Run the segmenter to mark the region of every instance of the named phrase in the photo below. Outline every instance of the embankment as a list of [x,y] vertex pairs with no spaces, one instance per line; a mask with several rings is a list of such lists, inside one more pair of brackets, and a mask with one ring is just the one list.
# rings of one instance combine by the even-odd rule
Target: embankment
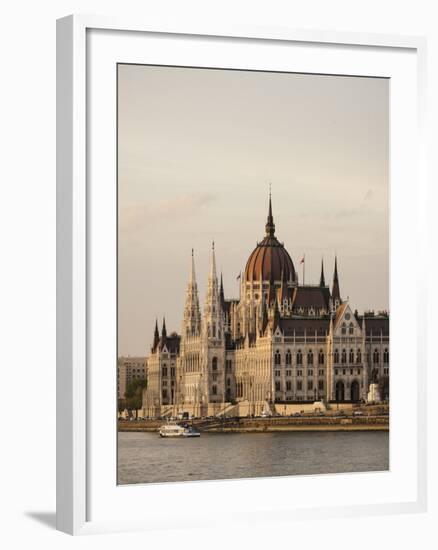
[[[196,419],[189,422],[202,432],[219,433],[243,433],[301,431],[389,431],[389,417],[385,415],[377,416],[362,416],[340,417],[331,416],[309,417],[295,417],[287,418],[283,417],[267,418],[234,418]],[[118,431],[149,432],[156,432],[165,421],[155,420],[123,421],[118,422]]]

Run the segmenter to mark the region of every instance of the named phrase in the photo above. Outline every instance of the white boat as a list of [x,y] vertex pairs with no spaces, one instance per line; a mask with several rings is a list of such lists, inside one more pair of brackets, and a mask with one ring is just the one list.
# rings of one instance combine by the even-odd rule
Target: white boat
[[200,432],[193,427],[187,427],[174,423],[170,423],[160,427],[159,432],[160,437],[200,437]]

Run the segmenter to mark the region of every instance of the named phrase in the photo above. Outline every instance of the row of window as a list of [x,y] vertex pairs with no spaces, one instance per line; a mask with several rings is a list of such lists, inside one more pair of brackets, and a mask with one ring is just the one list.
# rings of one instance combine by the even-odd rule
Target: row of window
[[[339,364],[347,364],[347,350],[343,349],[340,355],[338,348],[334,350],[334,363]],[[359,365],[362,361],[361,350],[357,350],[356,355],[354,354],[354,350],[350,349],[348,356],[348,362],[351,364],[355,363]],[[279,367],[282,363],[282,356],[279,350],[277,349],[274,355],[274,365]],[[285,362],[286,366],[292,366],[292,355],[290,350],[287,350],[285,356]],[[307,365],[314,365],[314,354],[311,349],[307,354]],[[298,350],[296,357],[296,365],[303,365],[303,354],[301,350]],[[380,363],[380,351],[376,348],[373,353],[373,363]],[[324,365],[325,357],[324,353],[321,349],[318,354],[318,365]],[[217,372],[218,366],[218,361],[217,357],[212,357],[212,370]],[[389,361],[389,352],[387,348],[383,351],[383,362],[387,364]],[[232,364],[231,360],[226,360],[226,372],[231,372],[232,368]],[[162,366],[162,376],[167,376],[168,370],[166,366]],[[171,376],[175,377],[175,367],[171,367]]]
[[[274,355],[274,365],[281,365],[282,361],[282,356],[279,350],[277,349]],[[287,350],[285,356],[285,365],[292,365],[292,355],[290,350]],[[300,366],[303,362],[303,354],[301,350],[298,350],[296,357],[296,363]],[[314,360],[314,355],[311,349],[307,354],[307,364],[313,364]],[[324,363],[324,353],[321,349],[318,354],[318,364],[323,365]]]
[[[314,385],[313,380],[308,380],[307,385],[307,390],[310,391],[314,390]],[[303,389],[303,383],[300,379],[299,381],[297,381],[296,387],[297,391],[302,391]],[[324,389],[324,380],[319,380],[317,386],[319,391],[323,391]],[[282,386],[280,381],[276,381],[275,384],[275,389],[277,392],[282,391]],[[286,381],[286,383],[285,387],[286,391],[291,391],[292,389],[292,382],[290,381]]]
[[[348,363],[353,364],[353,363],[360,364],[362,361],[362,356],[360,348],[355,354],[353,348],[347,353],[347,349],[344,349],[340,353],[338,349],[335,349],[334,354],[334,362],[337,363],[346,364],[348,359]],[[277,349],[274,355],[274,365],[282,365],[282,356],[279,350]],[[296,365],[303,365],[303,354],[301,350],[298,350],[296,356]],[[311,349],[307,354],[307,365],[314,365],[314,354]],[[287,350],[285,356],[285,365],[292,365],[292,355],[289,349]],[[373,353],[373,363],[380,363],[380,351],[376,348]],[[325,360],[324,352],[321,349],[318,354],[318,364],[323,365]],[[389,350],[386,348],[383,353],[383,363],[389,363]]]
[[[351,322],[349,325],[348,330],[348,334],[352,335],[353,333],[354,335],[354,324]],[[341,331],[342,335],[346,335],[347,333],[347,327],[345,323],[343,323],[341,327]]]
[[[297,369],[297,377],[302,377],[303,375],[303,370],[301,369]],[[324,369],[318,369],[318,375],[323,377],[325,373]],[[307,372],[307,376],[311,377],[314,373],[313,374],[313,369],[308,369]],[[281,371],[276,369],[275,373],[275,377],[281,377]],[[291,376],[292,376],[292,370],[286,370],[286,377]]]
[[[162,375],[163,377],[167,377],[168,375],[168,367],[164,366],[162,368]],[[170,375],[171,377],[175,377],[175,367],[171,367],[170,370]]]
[[[346,375],[347,374],[347,370],[349,370],[350,375],[353,375],[354,373],[354,369],[352,368],[348,369],[335,369],[335,375],[339,375],[341,370],[342,370],[342,375]],[[360,375],[361,369],[359,368],[356,369],[356,374]]]

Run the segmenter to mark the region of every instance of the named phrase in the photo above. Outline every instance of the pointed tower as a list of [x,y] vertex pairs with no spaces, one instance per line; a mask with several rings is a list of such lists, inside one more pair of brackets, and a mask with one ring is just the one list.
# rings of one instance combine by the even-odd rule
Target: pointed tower
[[223,279],[222,274],[221,272],[220,283],[220,300],[221,306],[223,311],[225,311],[225,300],[224,296]]
[[216,265],[214,243],[213,241],[212,248],[210,269],[207,286],[207,292],[204,309],[205,334],[208,338],[221,339],[222,335],[222,324],[223,317],[220,292],[216,270]]
[[271,273],[269,284],[269,286],[268,303],[269,307],[272,307],[277,299],[277,296],[275,287],[275,283],[272,272]]
[[364,367],[363,370],[363,388],[362,395],[363,399],[367,399],[369,389],[370,379],[370,366],[367,361],[366,346],[366,332],[365,311],[363,315],[361,327],[362,337],[361,356],[361,360]]
[[157,349],[159,342],[160,339],[158,327],[158,322],[156,318],[156,320],[154,334],[152,347],[151,348],[152,353],[155,353]]
[[341,299],[340,294],[339,283],[337,267],[337,256],[335,256],[335,263],[333,280],[332,293],[332,297],[334,304],[335,310],[341,303]]
[[272,212],[272,211],[271,190],[269,193],[269,204],[267,222],[265,226],[266,234],[266,236],[271,237],[273,237],[275,233],[275,226],[272,213]]
[[183,338],[198,336],[201,334],[201,317],[195,271],[194,253],[192,248],[190,275],[186,293],[186,297],[183,320],[182,334]]
[[282,306],[284,305],[284,301],[289,299],[288,286],[287,287],[288,282],[285,277],[282,269],[281,277],[281,281],[280,298]]
[[272,332],[275,332],[280,323],[280,313],[278,305],[278,301],[279,300],[275,299],[274,308],[273,307],[272,326]]
[[263,336],[265,332],[268,325],[268,312],[266,304],[266,302],[263,302],[262,309],[262,323],[261,327],[262,335]]
[[163,316],[163,321],[161,334],[160,345],[160,351],[165,346],[167,339],[167,331],[165,322],[165,318]]
[[320,285],[321,287],[325,287],[325,282],[324,269],[323,258],[321,261],[321,270],[320,281]]
[[334,399],[334,374],[333,339],[334,335],[333,326],[333,315],[330,315],[330,319],[329,328],[327,336],[326,359],[326,392],[325,396],[326,402],[328,402]]
[[207,285],[207,292],[204,307],[204,326],[202,352],[202,358],[204,370],[203,377],[206,398],[209,403],[219,403],[225,401],[225,337],[224,316],[221,303],[221,299],[219,285],[216,270],[216,265],[214,241],[212,245],[210,270]]

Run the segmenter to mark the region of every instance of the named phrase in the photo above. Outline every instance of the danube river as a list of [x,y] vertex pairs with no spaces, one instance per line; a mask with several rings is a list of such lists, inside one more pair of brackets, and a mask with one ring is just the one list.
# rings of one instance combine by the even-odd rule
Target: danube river
[[294,432],[272,433],[203,433],[200,438],[160,438],[157,433],[133,432],[118,432],[118,484],[128,484],[154,482],[265,477],[285,475],[316,474],[350,472],[383,471],[389,469],[389,431],[358,431],[354,432]]

